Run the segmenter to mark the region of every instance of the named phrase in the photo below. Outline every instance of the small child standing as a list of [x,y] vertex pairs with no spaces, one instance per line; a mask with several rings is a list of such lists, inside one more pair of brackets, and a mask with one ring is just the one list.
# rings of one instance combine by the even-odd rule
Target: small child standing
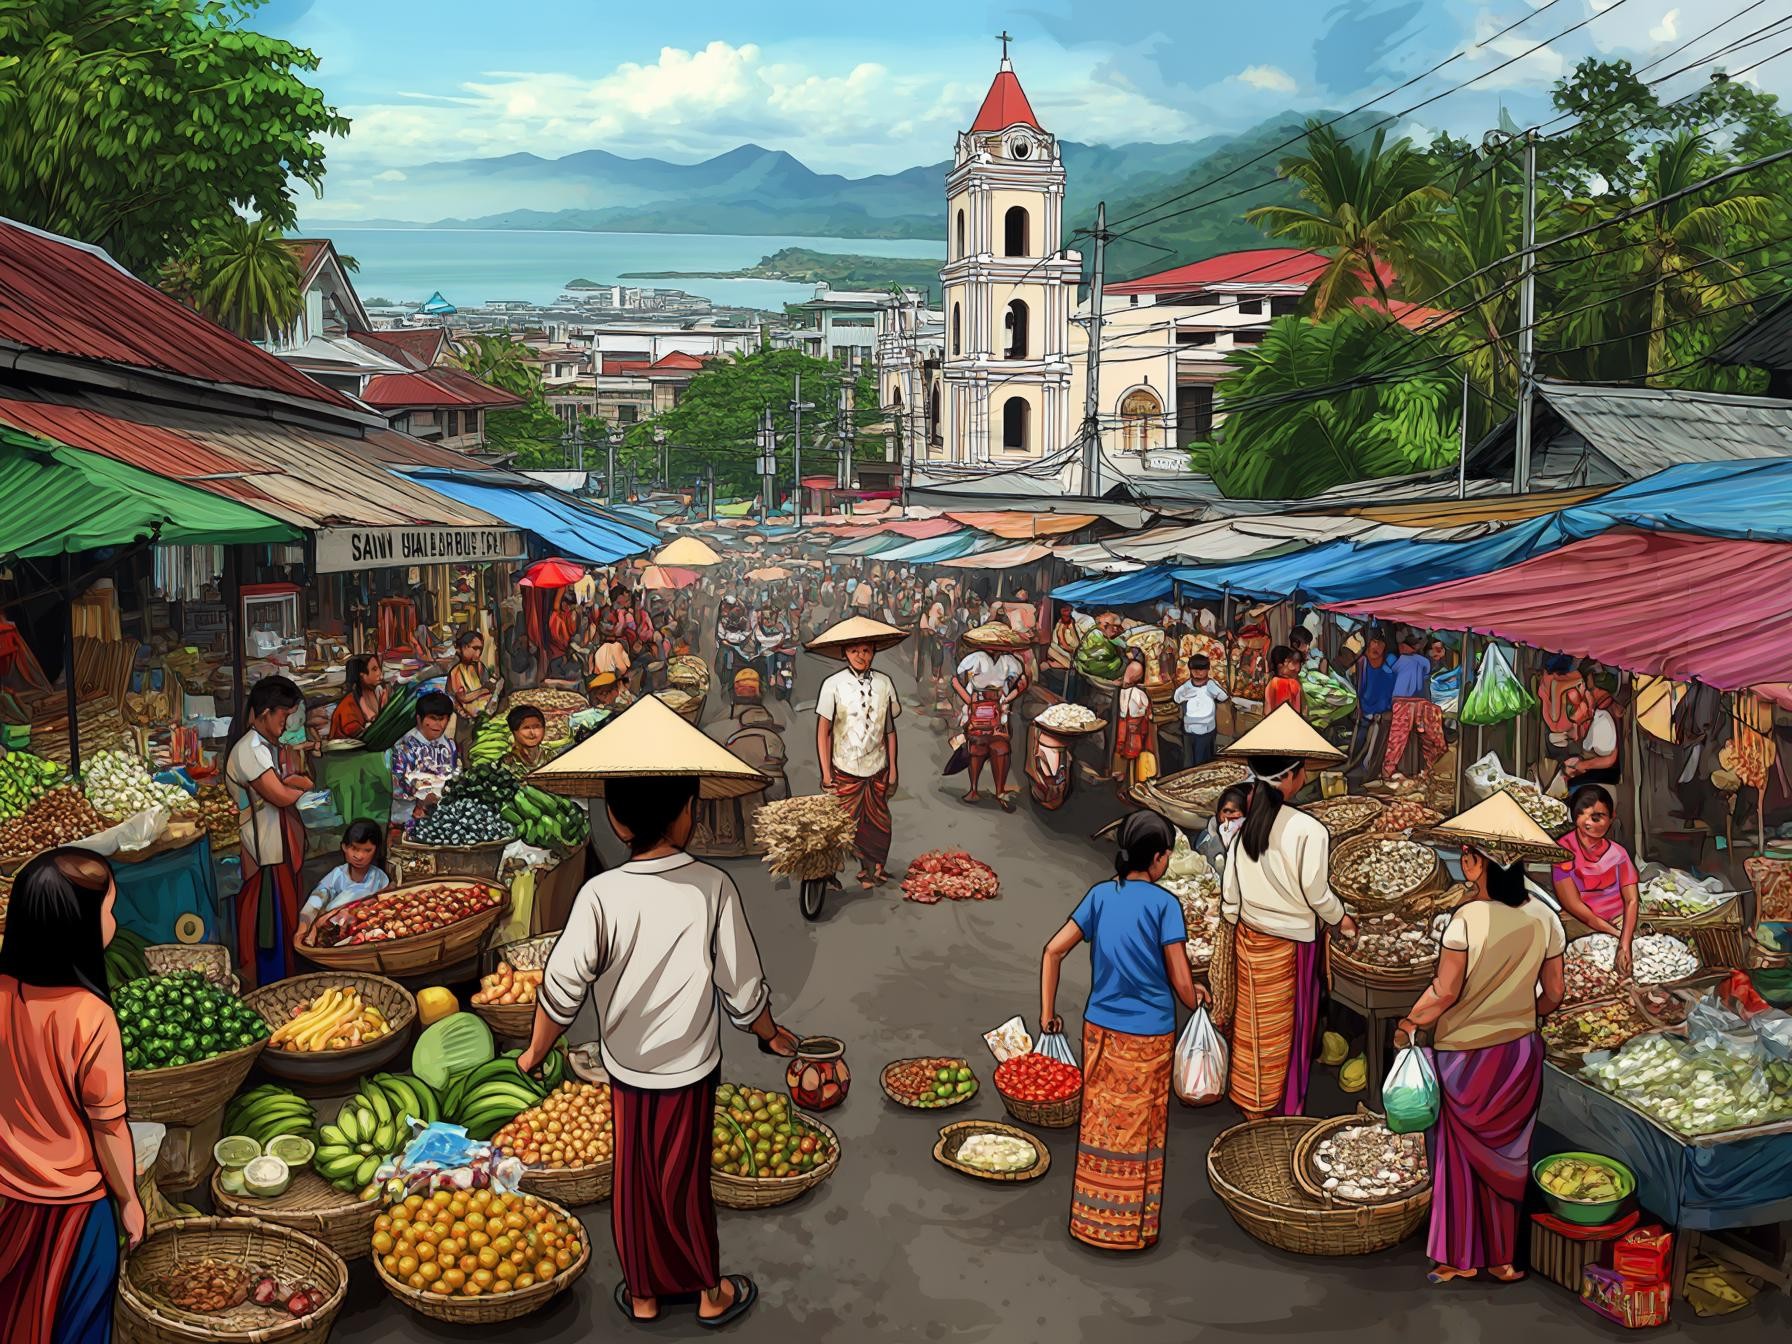
[[309,942],[312,928],[324,916],[372,896],[390,885],[390,878],[381,865],[381,831],[376,822],[359,818],[346,828],[341,845],[342,863],[322,878],[300,911],[297,942]]
[[443,786],[460,768],[460,748],[446,732],[454,712],[454,701],[440,691],[425,694],[417,701],[415,725],[391,751],[392,801],[390,820],[394,839],[410,832],[438,798]]
[[1269,661],[1272,675],[1267,684],[1263,711],[1266,716],[1281,704],[1290,703],[1297,713],[1304,715],[1302,686],[1299,680],[1302,663],[1301,655],[1288,646],[1278,645],[1271,650]]

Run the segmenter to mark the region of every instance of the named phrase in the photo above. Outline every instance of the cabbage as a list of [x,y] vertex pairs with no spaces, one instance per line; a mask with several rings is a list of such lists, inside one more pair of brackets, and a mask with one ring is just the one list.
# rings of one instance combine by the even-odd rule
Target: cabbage
[[483,1020],[475,1014],[460,1011],[438,1021],[422,1031],[413,1050],[412,1072],[437,1090],[444,1088],[450,1077],[493,1060],[496,1054],[492,1033]]

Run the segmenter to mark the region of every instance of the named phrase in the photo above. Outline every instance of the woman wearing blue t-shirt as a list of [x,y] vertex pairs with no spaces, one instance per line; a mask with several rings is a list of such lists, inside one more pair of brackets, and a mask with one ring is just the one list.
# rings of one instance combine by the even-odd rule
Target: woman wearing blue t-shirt
[[1084,1091],[1069,1231],[1080,1241],[1108,1249],[1143,1250],[1156,1243],[1160,1222],[1169,1091],[1178,999],[1191,1010],[1208,997],[1194,982],[1185,953],[1186,924],[1177,898],[1157,883],[1165,872],[1175,840],[1174,827],[1156,812],[1136,811],[1120,826],[1114,880],[1095,884],[1044,950],[1041,972],[1041,1027],[1048,1033],[1063,1031],[1055,1003],[1062,960],[1085,938],[1091,945],[1092,989],[1084,1013]]

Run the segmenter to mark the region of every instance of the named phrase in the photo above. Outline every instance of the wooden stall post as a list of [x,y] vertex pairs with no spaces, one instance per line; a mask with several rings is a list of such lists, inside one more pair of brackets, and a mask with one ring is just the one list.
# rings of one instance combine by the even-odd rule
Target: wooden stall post
[[63,673],[65,684],[65,702],[71,775],[79,776],[80,756],[78,710],[78,689],[75,669],[74,620],[74,561],[71,553],[64,551],[60,559],[62,596],[64,600],[63,659]]
[[1632,691],[1630,709],[1627,715],[1628,742],[1626,749],[1632,763],[1631,792],[1634,817],[1634,853],[1640,866],[1647,848],[1647,828],[1644,779],[1645,764],[1636,709],[1635,674],[1625,673]]

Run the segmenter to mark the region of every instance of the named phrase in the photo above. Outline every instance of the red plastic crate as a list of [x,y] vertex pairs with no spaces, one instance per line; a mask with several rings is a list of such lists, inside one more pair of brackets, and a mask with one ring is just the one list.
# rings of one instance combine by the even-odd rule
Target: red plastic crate
[[1672,1261],[1674,1234],[1656,1223],[1634,1229],[1618,1240],[1612,1252],[1612,1268],[1627,1279],[1640,1282],[1652,1282],[1667,1278]]
[[1614,1269],[1593,1265],[1584,1270],[1581,1298],[1586,1305],[1603,1316],[1631,1329],[1646,1328],[1665,1324],[1669,1318],[1670,1288],[1665,1279],[1644,1282],[1625,1278]]

